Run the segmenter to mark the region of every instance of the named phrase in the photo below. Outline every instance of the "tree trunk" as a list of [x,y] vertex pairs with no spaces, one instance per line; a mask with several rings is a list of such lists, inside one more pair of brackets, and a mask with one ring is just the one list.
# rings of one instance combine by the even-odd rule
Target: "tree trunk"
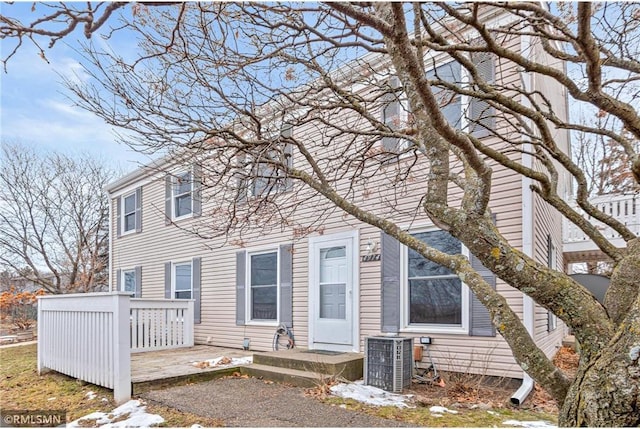
[[578,373],[576,379],[570,388],[559,416],[559,426],[584,427],[640,427],[640,325],[638,317],[640,313],[637,306],[620,325],[611,343],[599,353],[589,359],[581,357]]

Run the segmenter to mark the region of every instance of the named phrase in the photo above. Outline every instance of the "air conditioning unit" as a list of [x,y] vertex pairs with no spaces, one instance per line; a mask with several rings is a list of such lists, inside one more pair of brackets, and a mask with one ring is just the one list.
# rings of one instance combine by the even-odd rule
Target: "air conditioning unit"
[[412,338],[398,337],[365,337],[365,344],[364,375],[364,383],[388,391],[397,393],[410,386],[412,375]]

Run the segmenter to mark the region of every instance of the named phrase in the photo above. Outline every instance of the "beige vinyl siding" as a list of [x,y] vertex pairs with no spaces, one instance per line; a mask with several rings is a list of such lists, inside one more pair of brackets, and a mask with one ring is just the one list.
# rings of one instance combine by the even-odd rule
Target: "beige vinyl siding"
[[[250,339],[252,350],[270,350],[275,324],[267,326],[250,325],[236,326],[236,252],[241,249],[239,239],[249,248],[270,247],[276,249],[279,244],[293,243],[293,330],[298,348],[308,347],[309,253],[308,239],[295,237],[294,228],[310,224],[322,213],[324,218],[309,235],[325,235],[357,229],[359,233],[360,255],[365,254],[368,241],[380,244],[380,230],[343,214],[324,198],[305,190],[297,197],[307,203],[296,211],[289,226],[274,229],[266,233],[258,229],[243,232],[241,238],[236,232],[222,238],[205,240],[179,228],[188,229],[207,219],[207,213],[212,211],[215,200],[203,201],[203,217],[178,221],[178,227],[164,225],[164,179],[159,177],[143,185],[142,232],[116,238],[114,221],[112,224],[112,276],[120,268],[142,265],[142,298],[164,298],[164,262],[189,260],[194,257],[202,257],[201,323],[195,326],[195,341],[240,349],[244,338]],[[427,162],[422,158],[409,174],[410,179],[397,188],[393,180],[398,169],[410,162],[405,159],[388,165],[375,174],[365,169],[371,176],[366,180],[351,182],[344,177],[338,184],[338,190],[344,192],[352,186],[352,199],[364,208],[369,209],[406,227],[413,225],[425,226],[429,223],[420,206],[420,197],[424,192]],[[407,332],[403,334],[416,337],[427,335],[435,339],[431,350],[440,370],[454,369],[499,376],[522,377],[522,371],[517,365],[507,344],[500,336],[487,337]],[[509,242],[518,249],[522,249],[522,191],[520,178],[503,166],[494,170],[490,208],[497,216],[497,226]],[[359,350],[363,351],[365,336],[381,335],[381,283],[380,261],[359,263]],[[522,293],[498,280],[497,288],[517,314],[522,314]],[[508,84],[519,85],[517,67],[504,63],[497,68],[497,77]],[[324,138],[322,130],[309,126],[294,128],[294,135],[304,135],[306,140],[320,142]],[[346,115],[338,115],[336,119],[353,128],[363,125],[358,120]],[[451,186],[451,201],[460,201],[461,192]],[[112,212],[115,219],[116,209],[114,198]],[[495,141],[495,148],[503,144]],[[498,128],[507,126],[498,122]],[[301,160],[293,159],[294,165]]]

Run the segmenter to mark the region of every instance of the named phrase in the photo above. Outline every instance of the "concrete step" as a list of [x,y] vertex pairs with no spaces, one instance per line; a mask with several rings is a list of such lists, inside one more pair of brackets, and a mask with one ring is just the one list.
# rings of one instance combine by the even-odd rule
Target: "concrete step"
[[240,369],[241,373],[254,377],[281,383],[286,383],[295,386],[309,388],[318,386],[331,379],[330,375],[288,368],[277,367],[253,363]]
[[363,355],[358,353],[323,354],[316,352],[310,352],[305,350],[293,349],[255,354],[253,358],[254,365],[261,365],[320,374],[327,374],[330,376],[338,376],[352,381],[362,378],[363,374]]

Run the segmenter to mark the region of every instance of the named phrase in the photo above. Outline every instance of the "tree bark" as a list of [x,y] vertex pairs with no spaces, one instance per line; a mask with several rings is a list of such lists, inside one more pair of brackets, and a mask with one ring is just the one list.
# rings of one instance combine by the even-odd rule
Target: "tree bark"
[[604,349],[590,360],[581,361],[576,379],[570,388],[559,416],[559,425],[566,427],[640,427],[640,326],[636,306],[636,316],[633,320],[633,326],[623,322],[620,330],[608,348]]

